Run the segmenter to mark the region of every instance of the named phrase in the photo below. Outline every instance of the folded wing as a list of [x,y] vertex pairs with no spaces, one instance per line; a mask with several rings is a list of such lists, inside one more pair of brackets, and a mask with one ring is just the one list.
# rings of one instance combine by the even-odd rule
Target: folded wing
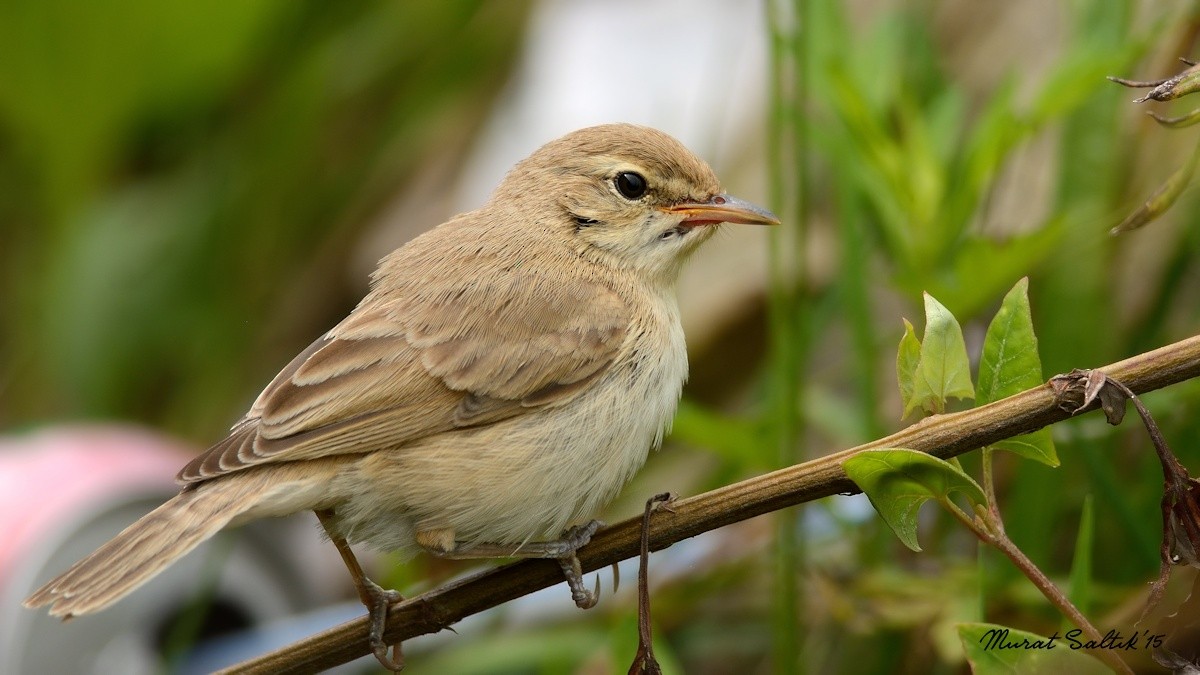
[[459,273],[406,278],[401,272],[384,288],[377,287],[344,321],[311,345],[278,374],[228,436],[184,467],[177,479],[187,484],[270,462],[288,462],[402,446],[412,440],[455,429],[492,423],[542,407],[560,404],[580,394],[608,370],[627,334],[629,309],[613,289],[593,281],[547,277],[519,266],[486,259],[477,262],[476,274],[462,275],[463,266],[436,266]]

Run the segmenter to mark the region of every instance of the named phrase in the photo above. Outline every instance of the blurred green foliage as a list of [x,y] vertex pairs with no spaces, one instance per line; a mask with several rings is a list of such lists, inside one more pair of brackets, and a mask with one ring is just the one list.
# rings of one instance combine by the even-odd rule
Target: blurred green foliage
[[[1109,230],[1187,159],[1193,140],[1141,120],[1128,92],[1106,81],[1104,76],[1167,69],[1140,79],[1168,76],[1176,56],[1195,56],[1196,16],[1188,3],[1150,7],[1131,2],[1075,2],[1056,6],[1067,39],[1050,47],[1055,55],[1047,73],[1008,67],[997,81],[954,60],[970,54],[954,27],[930,19],[958,3],[903,2],[865,14],[831,1],[772,2],[773,65],[782,76],[771,110],[773,137],[790,146],[774,152],[792,160],[776,166],[777,207],[799,234],[777,240],[793,260],[811,259],[812,231],[826,223],[834,242],[818,254],[836,258],[825,275],[804,268],[796,286],[780,291],[790,304],[771,306],[777,321],[790,322],[790,341],[775,339],[762,384],[765,403],[726,424],[717,456],[736,463],[736,448],[749,447],[755,425],[765,440],[778,428],[800,429],[798,458],[852,445],[894,428],[902,413],[893,375],[903,316],[920,313],[922,291],[934,294],[961,320],[973,354],[1005,291],[1026,275],[1045,374],[1101,365],[1195,334],[1200,327],[1200,219],[1188,194],[1142,238],[1109,236]],[[962,648],[947,644],[944,622],[985,620],[1049,635],[1059,624],[1055,613],[1005,561],[978,550],[949,517],[921,523],[925,553],[904,553],[877,520],[847,519],[835,499],[806,507],[810,518],[790,520],[802,541],[780,544],[776,561],[746,562],[746,574],[771,577],[773,593],[798,593],[790,602],[767,594],[757,603],[778,625],[759,663],[773,672],[958,672],[963,666]],[[1001,453],[996,456],[998,499],[1012,538],[1045,571],[1071,581],[1073,595],[1087,595],[1095,625],[1129,631],[1157,569],[1162,478],[1152,448],[1135,424],[1114,431],[1095,418],[1062,423],[1052,431],[1063,466],[1052,468]],[[1186,464],[1200,459],[1200,386],[1191,382],[1146,397]],[[969,574],[982,602],[978,608],[963,604],[963,592],[921,598],[936,608],[899,617],[887,608],[911,600],[911,586],[961,573]],[[695,430],[720,427],[724,412],[692,408],[679,421],[677,434],[690,440]],[[768,449],[744,452],[740,468],[722,467],[725,476],[760,471]],[[991,51],[987,61],[1016,62],[1016,55]],[[894,579],[889,585],[866,583],[882,570]],[[786,393],[787,381],[802,384],[800,396]],[[962,459],[977,476],[978,457]],[[800,645],[790,651],[777,643],[789,639]],[[1132,663],[1150,664],[1146,649]],[[780,618],[779,607],[800,609]],[[1076,541],[1094,548],[1076,552]]]
[[293,353],[347,312],[365,288],[341,277],[353,243],[393,191],[438,152],[456,158],[505,79],[521,37],[527,4],[474,1],[324,3],[259,0],[211,5],[131,0],[94,3],[20,0],[0,4],[0,305],[3,315],[0,423],[11,425],[58,417],[137,418],[205,439],[237,417],[249,397]]

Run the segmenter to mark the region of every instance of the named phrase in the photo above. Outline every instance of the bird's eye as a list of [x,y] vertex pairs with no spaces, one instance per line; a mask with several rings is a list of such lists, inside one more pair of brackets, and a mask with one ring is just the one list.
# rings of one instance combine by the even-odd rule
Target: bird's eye
[[615,186],[622,196],[628,199],[633,200],[640,198],[647,192],[647,184],[645,179],[642,175],[632,172],[622,172],[615,177],[614,182]]

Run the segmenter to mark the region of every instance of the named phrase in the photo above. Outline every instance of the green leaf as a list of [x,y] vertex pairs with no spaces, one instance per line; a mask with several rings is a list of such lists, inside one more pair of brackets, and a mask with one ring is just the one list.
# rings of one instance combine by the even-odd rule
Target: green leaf
[[1140,228],[1159,217],[1174,204],[1190,183],[1200,157],[1200,145],[1198,145],[1185,164],[1178,169],[1160,186],[1151,194],[1143,204],[1131,213],[1120,223],[1110,230],[1110,234],[1118,234]]
[[[914,223],[905,204],[906,165],[903,150],[878,113],[871,106],[862,86],[839,60],[831,60],[827,72],[832,110],[845,129],[844,138],[851,143],[859,161],[852,163],[852,169],[857,175],[853,181],[863,186],[865,196],[879,212],[879,224],[886,247],[893,258],[910,265],[919,223]],[[871,81],[881,79],[875,76]]]
[[987,498],[978,484],[960,469],[945,461],[915,450],[898,448],[863,451],[844,461],[842,465],[847,474],[868,497],[876,510],[901,541],[913,551],[921,551],[917,538],[917,516],[920,506],[931,498],[945,505],[950,505],[950,494],[956,492],[963,493],[973,505],[984,504]]
[[994,624],[980,623],[962,623],[957,627],[967,660],[974,675],[1012,675],[1016,674],[1060,672],[1087,675],[1109,673],[1109,669],[1098,660],[1080,651],[1071,649],[1071,643],[1060,635],[1054,639]]
[[[1087,494],[1084,499],[1081,510],[1079,528],[1075,544],[1074,554],[1069,577],[1070,581],[1068,597],[1072,604],[1085,616],[1090,613],[1093,593],[1093,555],[1095,536],[1095,520],[1092,494]],[[1069,627],[1064,619],[1064,626]]]
[[1056,467],[1060,465],[1049,428],[1044,428],[1030,433],[1000,441],[989,447],[1007,451],[1052,467]]
[[949,396],[962,399],[975,397],[970,377],[969,361],[961,329],[957,321],[949,311],[929,294],[924,293],[926,324],[920,351],[920,362],[917,370],[914,395],[925,410],[932,412],[943,412]]
[[979,403],[984,404],[996,401],[1042,383],[1041,365],[1037,350],[1037,339],[1034,334],[1028,296],[1028,278],[1022,278],[1009,291],[989,326],[985,338],[979,371]]
[[[1043,380],[1037,339],[1034,333],[1028,297],[1028,278],[1022,278],[1007,294],[987,330],[983,346],[978,378],[978,403],[984,404],[996,401],[1041,384]],[[1009,451],[1050,466],[1059,466],[1059,461],[1048,429],[1043,428],[1035,432],[996,443],[993,447]]]
[[977,235],[969,235],[953,253],[953,262],[950,270],[927,282],[922,288],[932,293],[964,315],[975,315],[993,304],[995,297],[1006,290],[1014,278],[1029,274],[1059,247],[1065,231],[1070,224],[1064,218],[1055,216],[1031,232],[999,240]]
[[920,407],[920,403],[915,396],[915,381],[920,361],[921,344],[912,325],[907,319],[903,319],[905,331],[899,345],[897,357],[897,378],[903,406],[902,418],[907,416],[913,411]]

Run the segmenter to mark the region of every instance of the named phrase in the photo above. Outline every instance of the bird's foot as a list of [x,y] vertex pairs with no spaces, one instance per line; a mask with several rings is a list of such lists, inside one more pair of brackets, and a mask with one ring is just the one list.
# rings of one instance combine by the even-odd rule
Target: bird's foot
[[594,519],[583,525],[574,526],[566,530],[560,539],[542,543],[546,552],[546,557],[561,558],[573,554],[580,548],[589,543],[593,535],[605,524],[601,521]]
[[546,544],[559,546],[561,552],[556,557],[565,576],[575,604],[582,609],[589,609],[595,606],[599,600],[600,580],[598,574],[595,581],[594,590],[588,590],[584,583],[581,565],[576,554],[579,549],[589,543],[592,537],[604,524],[600,521],[594,519],[584,525],[574,526],[565,531],[561,539]]
[[384,668],[393,672],[400,672],[405,666],[400,642],[391,646],[392,655],[388,655],[389,647],[383,638],[389,606],[393,603],[405,600],[398,591],[385,589],[364,576],[362,585],[363,599],[369,614],[369,645],[375,657]]

